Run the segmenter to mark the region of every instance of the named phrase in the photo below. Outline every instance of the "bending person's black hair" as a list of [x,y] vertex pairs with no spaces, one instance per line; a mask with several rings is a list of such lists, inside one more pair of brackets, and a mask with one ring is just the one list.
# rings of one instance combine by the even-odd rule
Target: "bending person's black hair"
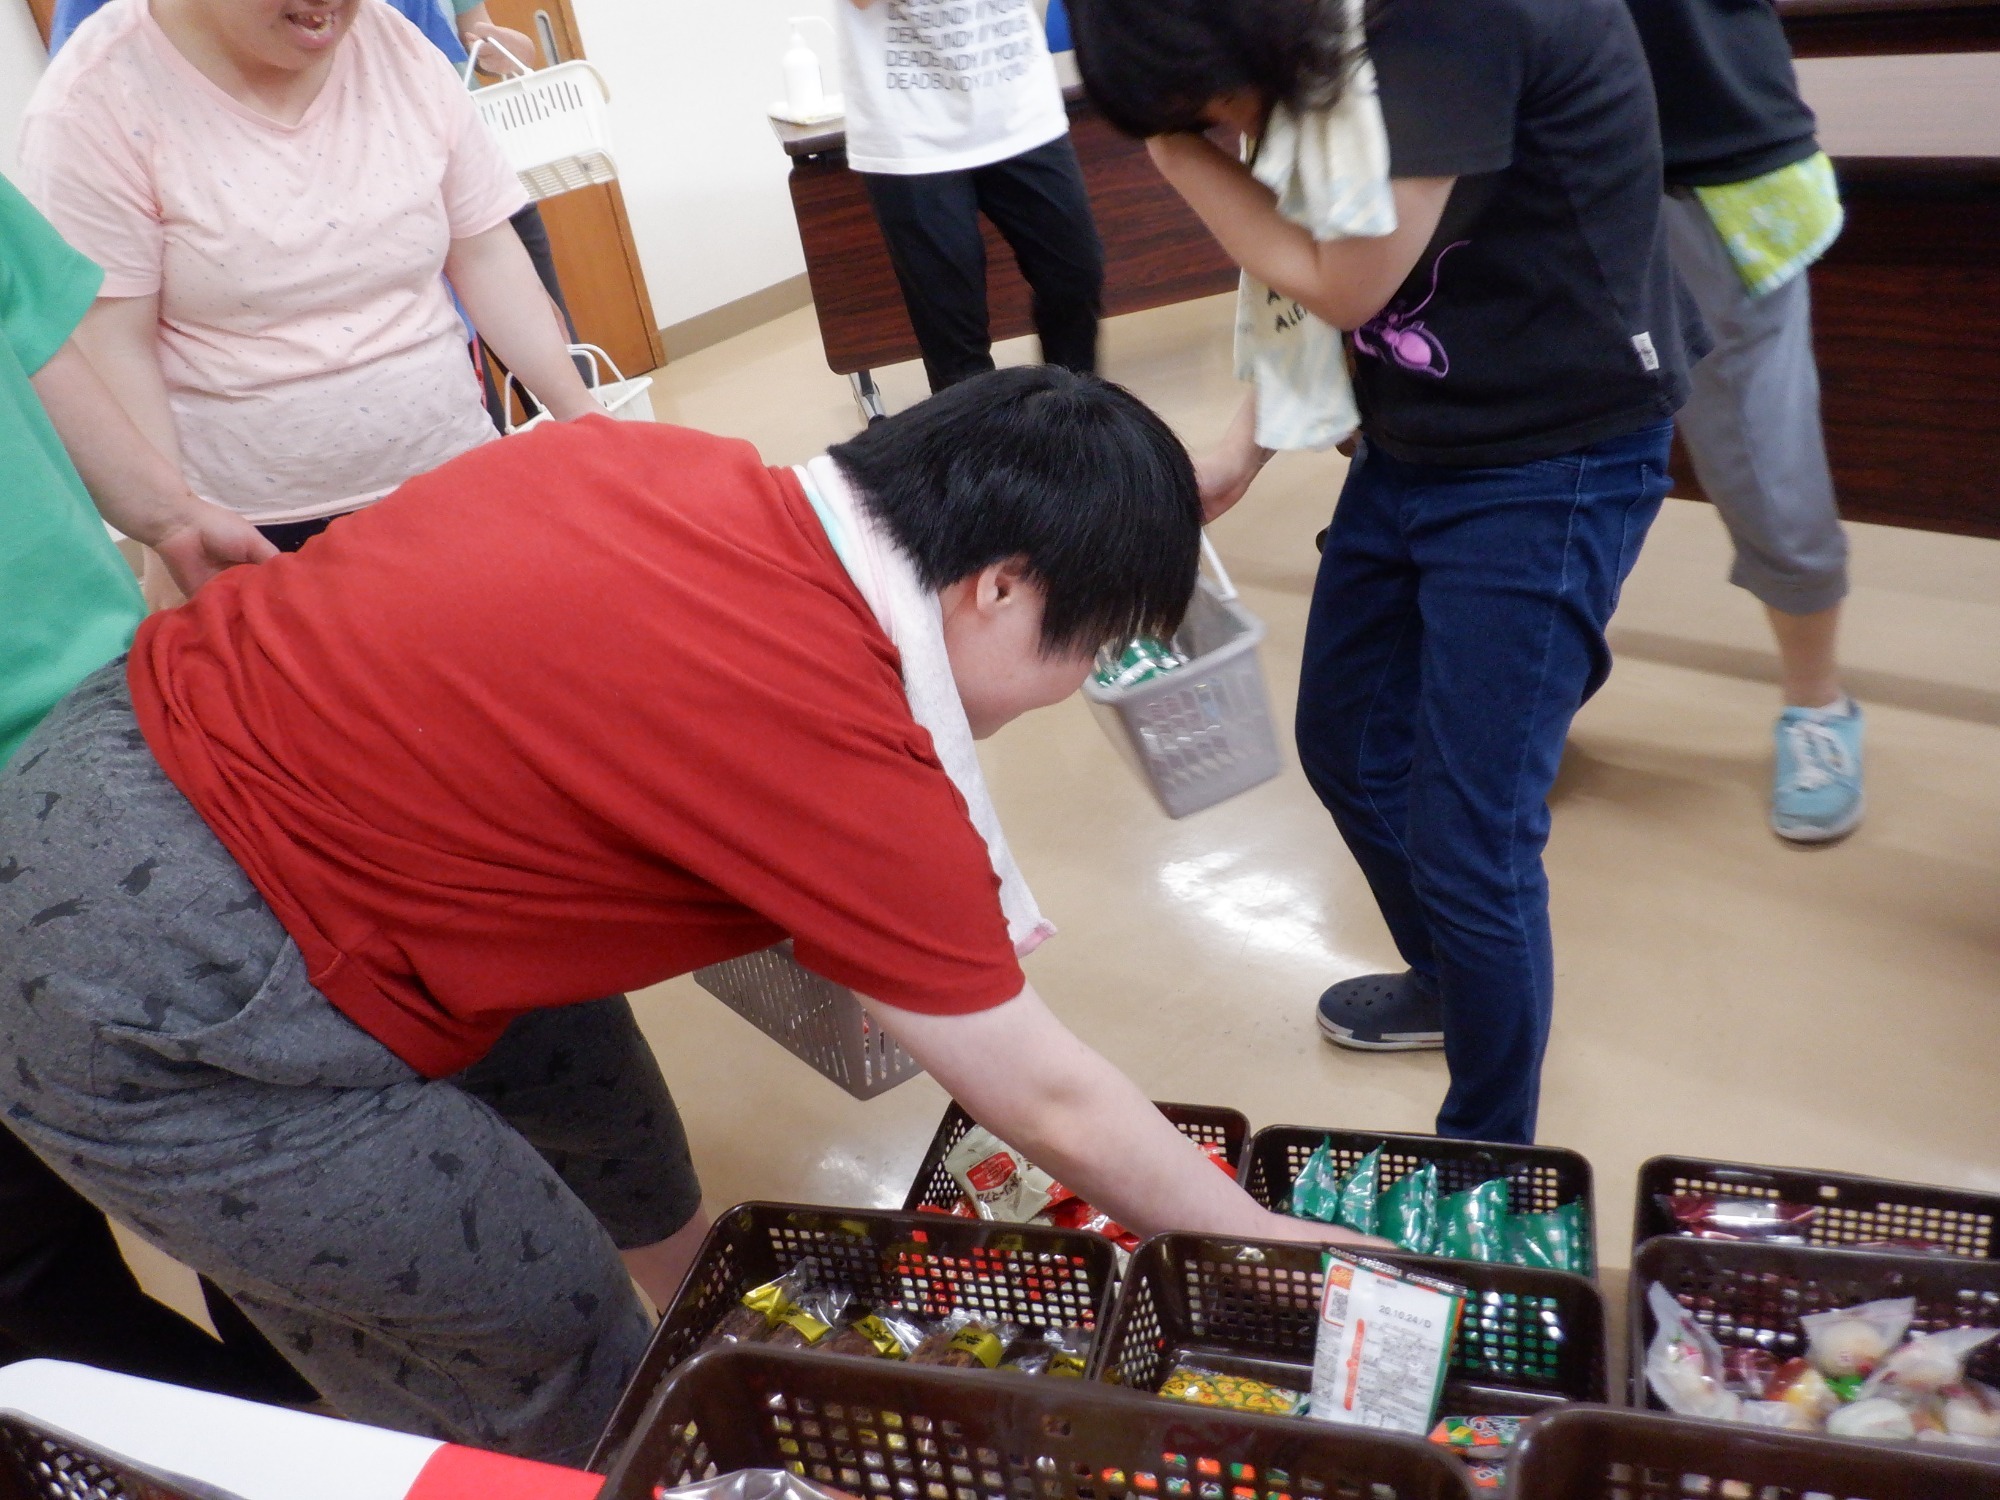
[[1135,138],[1207,129],[1202,110],[1216,97],[1246,89],[1255,91],[1266,109],[1281,102],[1301,111],[1330,106],[1341,97],[1350,70],[1345,44],[1346,0],[1070,0],[1070,18],[1079,68],[1091,103],[1117,128]]
[[1019,556],[1046,594],[1041,641],[1049,652],[1121,644],[1142,633],[1166,638],[1178,627],[1195,587],[1201,520],[1197,482],[1185,447],[1161,419],[1139,400],[1113,383],[1049,365],[996,370],[957,384],[829,449],[865,504],[913,560],[924,587],[938,590],[992,564]]

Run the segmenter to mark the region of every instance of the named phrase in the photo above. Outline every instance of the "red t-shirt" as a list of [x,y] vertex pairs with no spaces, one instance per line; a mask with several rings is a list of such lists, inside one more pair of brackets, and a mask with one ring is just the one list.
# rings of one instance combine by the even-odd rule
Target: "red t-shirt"
[[671,427],[591,418],[483,446],[340,522],[301,553],[222,575],[186,607],[150,618],[137,635],[128,669],[138,719],[159,762],[270,902],[329,1001],[426,1076],[444,1076],[478,1059],[516,1014],[640,987],[792,936],[802,964],[887,1004],[940,1014],[993,1007],[1023,989],[985,846],[902,692],[897,654],[853,586],[792,474],[764,467],[750,445]]

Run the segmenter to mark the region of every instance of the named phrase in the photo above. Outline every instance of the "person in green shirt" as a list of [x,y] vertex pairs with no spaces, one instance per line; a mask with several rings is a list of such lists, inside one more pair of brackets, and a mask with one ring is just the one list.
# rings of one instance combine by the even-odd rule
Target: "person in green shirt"
[[[102,272],[70,247],[4,177],[0,177],[0,591],[0,768],[52,707],[93,671],[125,650],[145,610],[133,574],[108,537],[104,521],[155,548],[189,595],[224,567],[276,554],[245,519],[194,497],[173,467],[143,439],[69,337],[97,295]],[[209,1300],[223,1343],[145,1295],[125,1264],[103,1216],[5,1130],[0,1130],[0,1362],[37,1355],[61,1357],[256,1399],[310,1401],[315,1395],[219,1293]],[[0,864],[0,884],[21,873]]]
[[0,474],[7,476],[0,488],[0,764],[4,764],[45,714],[87,675],[125,649],[145,610],[134,576],[105,531],[104,521],[158,551],[182,590],[189,594],[224,567],[274,556],[274,549],[239,517],[192,495],[180,474],[139,434],[71,338],[103,280],[99,268],[72,249],[9,182],[0,177]]

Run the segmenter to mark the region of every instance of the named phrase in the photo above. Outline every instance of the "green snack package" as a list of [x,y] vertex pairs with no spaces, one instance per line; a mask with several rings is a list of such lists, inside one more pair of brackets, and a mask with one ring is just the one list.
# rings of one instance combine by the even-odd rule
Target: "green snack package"
[[1438,1206],[1436,1253],[1452,1258],[1484,1262],[1507,1261],[1510,1252],[1509,1237],[1513,1216],[1510,1210],[1508,1182],[1498,1177],[1465,1192],[1447,1196]]
[[1548,1213],[1515,1215],[1508,1229],[1506,1261],[1514,1265],[1571,1272],[1590,1276],[1593,1264],[1587,1216],[1580,1199]]
[[1379,1163],[1382,1150],[1378,1147],[1367,1153],[1340,1187],[1337,1220],[1339,1225],[1364,1234],[1377,1234]]
[[1377,1233],[1391,1240],[1401,1248],[1419,1254],[1434,1254],[1437,1241],[1437,1174],[1435,1166],[1427,1164],[1406,1176],[1382,1192],[1378,1204]]
[[1290,1212],[1292,1216],[1327,1223],[1337,1222],[1343,1188],[1335,1170],[1329,1141],[1324,1142],[1311,1153],[1292,1185]]

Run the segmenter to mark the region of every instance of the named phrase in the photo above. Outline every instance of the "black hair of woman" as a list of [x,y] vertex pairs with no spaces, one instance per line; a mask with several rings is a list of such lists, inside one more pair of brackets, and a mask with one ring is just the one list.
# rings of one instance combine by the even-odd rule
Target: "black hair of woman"
[[1195,590],[1201,517],[1195,474],[1187,450],[1163,420],[1129,392],[1100,378],[1042,364],[987,372],[948,388],[828,449],[865,504],[912,560],[923,586],[937,589],[1016,556],[1045,591],[1041,642],[1048,653],[1121,645],[1140,634],[1171,638]]
[[1224,96],[1254,94],[1264,112],[1280,102],[1300,111],[1332,106],[1343,93],[1350,70],[1346,46],[1347,0],[1071,0],[1071,22],[1080,71],[1091,102],[1117,129],[1137,138],[1207,129],[1214,122],[1204,114],[1211,102]]

